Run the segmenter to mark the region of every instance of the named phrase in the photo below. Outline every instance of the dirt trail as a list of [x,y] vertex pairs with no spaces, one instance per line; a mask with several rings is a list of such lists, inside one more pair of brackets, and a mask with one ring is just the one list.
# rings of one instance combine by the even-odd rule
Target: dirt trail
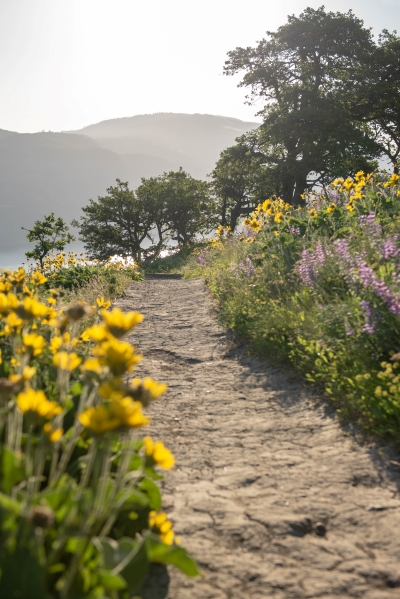
[[400,597],[400,467],[369,445],[361,445],[339,425],[333,411],[320,402],[293,377],[263,361],[248,356],[245,349],[231,350],[225,331],[218,326],[211,312],[210,298],[201,280],[151,279],[131,286],[127,296],[117,303],[125,310],[138,309],[147,317],[129,338],[146,355],[141,372],[168,383],[169,389],[165,397],[151,407],[151,435],[162,440],[175,452],[177,467],[167,474],[163,485],[164,507],[175,522],[175,528],[184,545],[198,561],[204,574],[200,580],[188,579],[175,570],[159,568],[141,595],[147,599],[249,599],[334,598],[392,599]]

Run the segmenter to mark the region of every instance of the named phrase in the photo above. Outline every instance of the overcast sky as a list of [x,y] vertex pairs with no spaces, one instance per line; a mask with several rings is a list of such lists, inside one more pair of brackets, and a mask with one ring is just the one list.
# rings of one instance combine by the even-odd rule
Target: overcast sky
[[[306,6],[319,7],[324,1],[299,0],[99,0],[0,0],[0,128],[22,132],[75,129],[110,118],[157,112],[209,113],[253,120],[257,108],[244,105],[245,91],[236,87],[238,80],[221,75],[227,52],[238,46],[253,45],[264,36],[266,30],[274,30],[285,22],[288,14],[299,14]],[[325,0],[326,9],[345,11],[351,8],[376,35],[384,28],[400,30],[400,0]]]

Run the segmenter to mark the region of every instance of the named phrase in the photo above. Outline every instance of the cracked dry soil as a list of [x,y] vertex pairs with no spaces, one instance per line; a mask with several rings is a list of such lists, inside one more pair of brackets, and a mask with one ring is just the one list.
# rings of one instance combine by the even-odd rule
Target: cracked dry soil
[[181,280],[154,277],[130,286],[127,295],[117,303],[124,310],[140,310],[146,319],[129,337],[145,356],[140,373],[168,383],[169,388],[164,398],[152,404],[150,433],[171,448],[178,462],[162,483],[164,508],[174,520],[175,529],[183,544],[198,562],[203,573],[201,579],[189,579],[173,568],[155,567],[141,595],[145,599],[247,599],[338,598],[389,599],[400,598],[400,464],[373,445],[358,442],[354,435],[345,435],[331,408],[317,398],[292,375],[248,355],[245,348],[233,349],[226,332],[216,323],[209,295],[201,279]]

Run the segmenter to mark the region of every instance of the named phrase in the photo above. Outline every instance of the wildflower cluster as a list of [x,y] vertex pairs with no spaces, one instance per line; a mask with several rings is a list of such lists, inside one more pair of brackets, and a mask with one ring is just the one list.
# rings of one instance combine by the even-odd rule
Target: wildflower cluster
[[250,216],[243,221],[243,225],[250,228],[257,233],[263,228],[268,227],[273,230],[277,230],[277,227],[287,220],[291,213],[292,208],[290,205],[280,198],[274,199],[267,199],[262,203],[259,204]]
[[382,171],[369,174],[360,171],[353,177],[335,179],[324,191],[311,189],[303,193],[300,207],[289,206],[279,199],[267,200],[243,221],[243,231],[221,246],[209,248],[201,270],[194,263],[189,271],[196,275],[203,274],[220,302],[221,319],[250,342],[254,351],[290,361],[310,382],[320,385],[332,396],[341,414],[355,418],[368,430],[400,440],[400,389],[397,379],[400,348],[400,176]]
[[[0,596],[24,596],[12,568],[2,568],[14,560],[23,568],[26,539],[30,538],[31,567],[39,572],[40,586],[35,595],[61,599],[71,596],[71,592],[87,596],[116,597],[115,589],[125,590],[131,596],[139,590],[148,564],[164,545],[169,548],[163,554],[167,560],[173,554],[175,564],[189,574],[197,574],[196,566],[183,549],[176,546],[171,522],[153,516],[161,507],[161,497],[154,480],[160,478],[154,468],[171,469],[175,463],[172,453],[163,443],[146,436],[142,441],[137,433],[150,422],[144,411],[150,402],[160,397],[166,391],[166,385],[149,378],[130,377],[142,357],[125,337],[144,319],[139,312],[123,312],[118,308],[110,309],[110,302],[100,296],[93,307],[80,301],[62,307],[57,289],[45,290],[49,279],[40,271],[27,272],[22,269],[0,273],[0,449],[2,474],[0,489]],[[139,567],[135,565],[134,557],[140,550],[143,557]],[[82,331],[81,323],[89,317],[93,323]],[[129,576],[123,575],[129,565]]]

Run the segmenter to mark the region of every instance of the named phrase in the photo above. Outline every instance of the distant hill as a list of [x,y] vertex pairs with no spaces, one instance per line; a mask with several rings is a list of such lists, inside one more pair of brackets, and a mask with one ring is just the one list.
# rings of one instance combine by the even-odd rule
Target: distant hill
[[232,144],[237,136],[258,126],[258,123],[248,123],[232,118],[207,115],[192,115],[167,113],[116,119],[102,122],[74,132],[21,134],[0,129],[0,253],[27,246],[26,237],[20,226],[30,227],[34,221],[53,211],[68,221],[81,215],[81,207],[87,204],[88,200],[104,194],[107,187],[114,184],[116,178],[129,182],[130,187],[135,188],[140,184],[141,177],[155,176],[171,169],[176,170],[181,166],[195,177],[204,178],[212,169],[222,150]]
[[[74,133],[84,134],[96,140],[101,147],[109,149],[123,156],[134,174],[140,176],[136,161],[141,162],[140,156],[145,156],[150,172],[153,164],[158,166],[160,157],[175,170],[181,166],[193,176],[199,178],[205,178],[211,171],[222,150],[233,144],[237,137],[257,127],[259,123],[242,121],[238,119],[220,116],[196,114],[159,113],[150,115],[140,115],[109,120],[88,126]],[[161,174],[156,167],[152,175]]]

